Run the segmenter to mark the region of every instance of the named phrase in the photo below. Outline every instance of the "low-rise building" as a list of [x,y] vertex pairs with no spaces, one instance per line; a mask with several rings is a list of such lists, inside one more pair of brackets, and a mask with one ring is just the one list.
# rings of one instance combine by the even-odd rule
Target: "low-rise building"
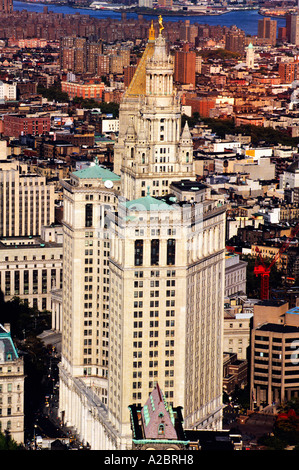
[[225,308],[224,321],[224,333],[223,337],[224,351],[230,354],[237,354],[237,360],[245,360],[248,356],[248,348],[250,344],[250,328],[252,313],[248,313],[244,312],[242,306],[233,301],[231,301],[233,305]]
[[237,354],[231,353],[224,353],[223,376],[223,389],[229,396],[234,392],[236,388],[242,389],[247,385],[248,369],[248,365],[247,360],[241,360],[237,358]]
[[298,349],[299,339],[299,311],[298,307],[290,309],[288,303],[283,301],[261,301],[254,306],[253,327],[251,337],[251,382],[250,387],[251,409],[261,409],[274,403],[279,404],[299,396],[299,353]]
[[104,83],[83,83],[75,82],[61,81],[61,87],[62,91],[67,93],[70,99],[72,99],[76,97],[80,97],[84,99],[93,99],[96,101],[102,101],[102,95],[104,91],[105,87]]
[[4,296],[4,301],[9,301],[15,296],[19,297],[27,303],[30,307],[34,307],[40,310],[47,310],[51,311],[52,307],[51,298],[51,289],[62,288],[62,282],[63,246],[61,242],[54,241],[46,241],[39,237],[33,237],[12,237],[0,240],[0,288]]
[[227,253],[225,261],[225,296],[229,296],[234,295],[241,292],[246,293],[246,278],[247,262],[240,260],[240,255],[232,253]]
[[3,135],[5,136],[19,138],[20,136],[29,134],[34,136],[49,133],[50,129],[51,122],[49,114],[39,115],[28,115],[6,114],[3,118]]
[[4,326],[0,324],[0,432],[4,433],[7,431],[12,439],[20,444],[24,442],[24,378],[25,380],[23,358],[19,356],[11,337],[10,330],[10,325],[6,324]]

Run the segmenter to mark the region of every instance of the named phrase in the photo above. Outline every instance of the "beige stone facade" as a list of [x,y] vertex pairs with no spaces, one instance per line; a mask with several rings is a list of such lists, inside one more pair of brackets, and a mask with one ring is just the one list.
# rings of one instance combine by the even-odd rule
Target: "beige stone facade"
[[46,310],[51,311],[52,307],[51,298],[51,290],[62,287],[62,273],[63,257],[62,243],[58,243],[54,241],[46,241],[39,237],[11,237],[0,241],[0,288],[4,295],[4,301],[11,300],[14,296],[19,297],[31,307],[36,307],[39,311]]
[[[75,402],[75,398],[70,398],[75,393],[73,387],[69,388],[69,378],[78,377],[95,392],[103,404],[107,404],[107,383],[109,340],[109,260],[110,242],[106,233],[106,211],[115,209],[119,184],[119,177],[96,164],[72,174],[70,180],[62,182],[64,190],[64,212],[63,231],[64,235],[63,254],[64,265],[63,270],[62,305],[63,316],[62,321],[62,360],[60,370],[60,409],[65,421],[74,424],[82,431],[82,426],[77,421],[79,411],[70,404]],[[108,187],[113,179],[113,188]],[[78,401],[82,399],[78,394]]]
[[69,181],[64,181],[64,252],[62,350],[60,373],[60,414],[65,423],[74,427],[82,440],[87,440],[93,449],[130,449],[132,445],[129,404],[144,404],[157,382],[170,406],[183,406],[187,428],[221,429],[222,408],[224,271],[225,255],[225,206],[210,194],[209,188],[197,182],[194,174],[192,141],[188,127],[180,129],[181,109],[178,96],[173,87],[173,65],[162,34],[155,40],[151,28],[149,43],[123,100],[120,110],[120,129],[118,142],[115,146],[115,169],[114,174],[96,164],[72,174]]
[[20,444],[24,443],[24,378],[25,380],[23,358],[19,357],[10,336],[10,325],[0,325],[0,433],[8,431],[11,438],[15,441]]
[[30,174],[26,164],[20,164],[16,161],[0,161],[0,236],[4,237],[21,236],[36,236],[41,235],[42,226],[51,224],[55,221],[54,208],[54,185],[47,185],[45,177],[35,174]]

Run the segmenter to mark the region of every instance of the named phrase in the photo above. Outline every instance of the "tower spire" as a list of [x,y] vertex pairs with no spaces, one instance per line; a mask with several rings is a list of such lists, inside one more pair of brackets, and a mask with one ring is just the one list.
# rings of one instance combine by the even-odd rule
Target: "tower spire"
[[149,40],[151,41],[155,40],[155,30],[153,25],[153,21],[152,19],[151,24],[149,31]]

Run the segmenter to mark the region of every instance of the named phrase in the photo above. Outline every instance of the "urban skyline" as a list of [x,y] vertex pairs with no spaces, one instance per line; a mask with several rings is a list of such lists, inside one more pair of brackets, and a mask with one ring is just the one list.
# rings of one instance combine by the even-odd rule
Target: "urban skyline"
[[[4,5],[6,22],[0,28],[1,161],[0,166],[0,287],[7,305],[18,296],[38,324],[40,313],[47,314],[51,327],[40,335],[49,346],[54,337],[57,345],[49,353],[58,373],[42,413],[74,436],[74,442],[86,449],[109,451],[147,449],[201,450],[220,435],[227,448],[267,448],[268,426],[255,440],[245,437],[252,419],[258,420],[267,415],[274,433],[281,427],[281,420],[296,416],[299,385],[296,348],[299,330],[297,305],[298,253],[298,127],[297,72],[298,68],[297,13],[290,8],[283,26],[277,26],[277,20],[266,15],[258,20],[256,35],[246,35],[241,27],[198,24],[185,20],[169,24],[160,16],[154,20],[131,19],[123,12],[121,21],[50,12],[45,5],[41,14],[24,11],[11,15],[11,4]],[[20,423],[26,418],[26,362],[23,369],[22,354],[26,349],[26,334],[16,337],[7,312],[1,321],[1,428],[24,446],[43,448],[50,445],[49,438],[36,436],[36,424],[29,430]],[[10,382],[11,364],[18,368],[18,380]],[[63,437],[60,444],[71,448],[71,441]],[[297,440],[290,433],[284,447]],[[264,264],[273,257],[271,274]],[[290,407],[290,413],[283,418],[282,407]]]

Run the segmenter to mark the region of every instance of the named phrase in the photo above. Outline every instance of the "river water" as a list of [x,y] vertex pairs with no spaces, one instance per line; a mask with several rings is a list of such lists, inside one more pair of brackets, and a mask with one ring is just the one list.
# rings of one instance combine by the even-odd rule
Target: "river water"
[[[256,35],[257,31],[258,19],[264,18],[258,12],[258,10],[247,10],[243,11],[234,11],[220,15],[188,16],[168,16],[163,15],[163,22],[172,21],[176,22],[180,20],[183,21],[187,19],[192,23],[227,26],[228,27],[235,25],[244,31],[248,35]],[[121,20],[121,13],[105,10],[100,10],[79,9],[68,6],[52,5],[47,3],[48,10],[53,11],[57,13],[72,14],[78,13],[86,15],[86,14],[100,19],[109,17]],[[28,3],[17,1],[13,1],[14,10],[23,10],[38,12],[42,12],[45,5],[41,3]],[[274,18],[277,22],[277,27],[285,26],[285,18]],[[126,17],[137,17],[137,13],[128,13]],[[154,19],[158,16],[158,12],[156,16],[152,16],[146,15],[145,18]]]

